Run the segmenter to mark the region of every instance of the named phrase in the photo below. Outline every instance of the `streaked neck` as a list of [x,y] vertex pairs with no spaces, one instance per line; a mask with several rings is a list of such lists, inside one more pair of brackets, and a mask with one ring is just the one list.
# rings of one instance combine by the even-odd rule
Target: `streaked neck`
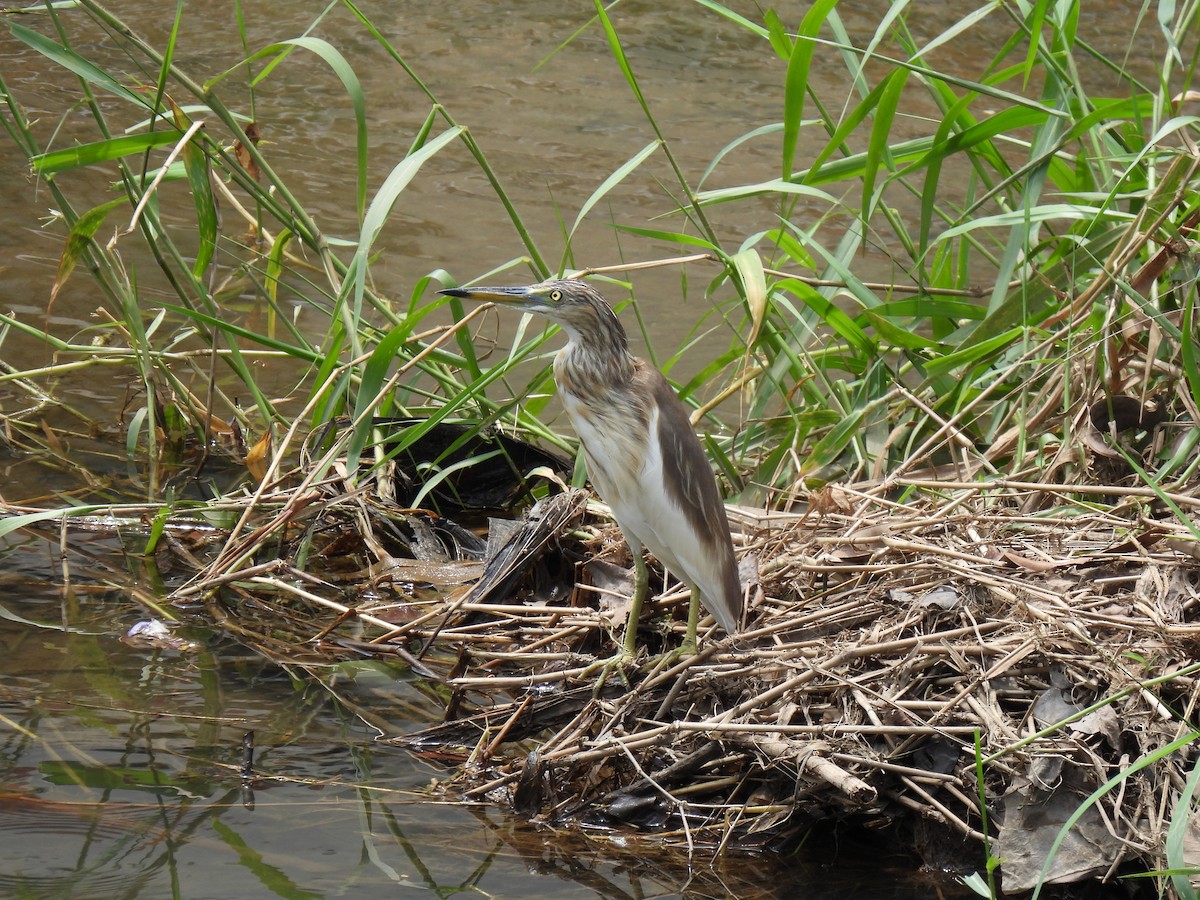
[[627,336],[616,315],[606,302],[595,303],[597,316],[590,322],[586,336],[568,323],[562,323],[569,338],[567,345],[556,356],[554,367],[556,380],[561,390],[566,390],[585,400],[597,399],[614,389],[625,386],[633,376],[634,360],[628,350]]

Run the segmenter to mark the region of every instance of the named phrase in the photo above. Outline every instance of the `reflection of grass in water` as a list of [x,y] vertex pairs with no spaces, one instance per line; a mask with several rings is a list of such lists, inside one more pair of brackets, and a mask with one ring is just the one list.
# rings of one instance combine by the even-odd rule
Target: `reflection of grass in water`
[[[547,363],[549,332],[520,330],[510,352],[481,358],[471,340],[474,317],[433,289],[495,273],[435,271],[415,284],[406,303],[381,297],[370,280],[373,249],[396,201],[430,158],[463,146],[494,190],[496,215],[509,221],[525,256],[509,264],[511,279],[544,277],[577,261],[572,237],[582,218],[612,203],[612,190],[651,159],[665,160],[674,182],[664,185],[662,216],[649,226],[613,215],[629,258],[645,261],[664,241],[688,254],[687,277],[703,277],[714,310],[696,333],[724,320],[737,336],[680,389],[730,492],[755,505],[787,506],[807,496],[815,513],[851,516],[883,498],[939,516],[1000,511],[1041,550],[1015,554],[1029,570],[1063,554],[1041,527],[1054,509],[1094,520],[1113,543],[1186,539],[1199,432],[1200,370],[1194,345],[1194,277],[1186,260],[1196,219],[1196,161],[1171,149],[1190,127],[1164,86],[1191,80],[1174,50],[1190,19],[1184,12],[1164,30],[1160,82],[1146,87],[1077,37],[1074,11],[1037,5],[972,73],[941,72],[936,51],[979,23],[973,14],[921,44],[896,6],[865,43],[851,38],[833,3],[816,3],[798,23],[769,12],[755,23],[711,1],[696,5],[713,25],[750,34],[778,61],[785,95],[780,115],[712,153],[713,165],[697,181],[682,169],[659,119],[668,102],[645,93],[621,39],[623,8],[597,8],[594,20],[654,137],[601,184],[580,190],[577,215],[554,248],[538,247],[474,136],[421,81],[420,60],[404,57],[360,10],[345,3],[396,70],[424,90],[430,108],[406,155],[372,194],[367,180],[370,112],[351,60],[314,33],[268,46],[205,85],[175,63],[175,38],[152,48],[94,1],[68,14],[52,9],[11,25],[17,37],[81,79],[95,139],[72,148],[43,148],[6,83],[8,134],[33,163],[66,226],[58,281],[91,277],[105,300],[103,319],[90,334],[63,339],[35,323],[0,315],[0,341],[15,330],[46,344],[54,358],[44,369],[2,374],[31,399],[25,414],[8,416],[6,441],[44,453],[74,478],[88,479],[40,411],[58,402],[56,379],[81,370],[138,385],[121,421],[129,465],[145,464],[137,492],[171,507],[169,470],[217,456],[248,461],[259,503],[243,505],[213,574],[234,572],[253,561],[267,535],[291,540],[318,496],[327,478],[358,471],[361,457],[379,472],[451,417],[520,433],[567,450],[573,442],[541,422],[552,392]],[[231,109],[221,97],[232,79],[253,95],[262,79],[286,77],[294,53],[314,54],[341,83],[354,122],[356,235],[324,235],[248,134],[254,104]],[[70,38],[81,21],[117,30],[144,74],[136,78],[87,60]],[[77,210],[67,176],[97,166],[117,168],[123,200]],[[149,309],[125,249],[143,239],[174,295],[165,312]],[[1140,404],[1152,395],[1169,409],[1158,428],[1122,431],[1094,409]],[[736,178],[740,149],[779,141],[779,178],[749,185]],[[898,276],[889,284],[864,283],[854,276],[855,261],[869,246],[890,255]],[[296,381],[285,397],[267,395],[254,369],[264,359],[291,361]],[[855,84],[850,98],[821,96],[812,67],[841,64]],[[759,231],[727,236],[719,216],[728,205],[763,212]],[[372,439],[374,416],[418,414],[418,423],[387,444]],[[194,230],[165,227],[160,210],[181,211],[168,182],[186,183]],[[1135,531],[1122,504],[1158,503],[1170,510],[1150,531]],[[1099,66],[1111,72],[1111,95],[1092,95],[1079,73]],[[926,135],[893,140],[895,122],[929,119]],[[284,483],[309,432],[316,432],[303,471]],[[310,533],[294,549],[301,561],[325,546]],[[93,487],[79,502],[120,499],[121,491]],[[304,331],[285,312],[293,299],[306,306]],[[815,134],[825,135],[809,160],[797,149]],[[249,304],[263,310],[261,321],[230,313]],[[688,343],[650,354],[673,363]],[[348,415],[354,427],[324,433],[321,427]],[[125,102],[122,118],[98,95]],[[455,325],[427,326],[448,311]],[[604,274],[637,276],[632,264]],[[895,211],[916,204],[913,222]]]

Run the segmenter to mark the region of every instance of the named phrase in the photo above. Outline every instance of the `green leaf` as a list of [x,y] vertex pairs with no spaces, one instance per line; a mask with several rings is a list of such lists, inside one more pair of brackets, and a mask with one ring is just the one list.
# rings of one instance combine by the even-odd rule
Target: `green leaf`
[[1029,43],[1026,56],[1024,71],[1024,84],[1028,85],[1029,81],[1035,72],[1035,64],[1042,42],[1042,27],[1045,21],[1049,0],[1036,0],[1027,20],[1027,25],[1029,36]]
[[151,108],[151,104],[139,94],[125,87],[109,74],[73,51],[32,30],[9,20],[9,26],[13,35],[32,49],[82,78],[89,83],[140,107]]
[[945,230],[933,240],[933,245],[954,237],[984,228],[1018,228],[1027,225],[1056,220],[1084,220],[1095,221],[1105,218],[1120,221],[1133,221],[1134,215],[1125,212],[1080,204],[1048,204],[1027,209],[1017,209],[994,215],[976,218]]
[[786,180],[792,176],[808,83],[808,75],[816,45],[814,40],[817,36],[823,23],[838,0],[817,0],[809,8],[802,21],[789,59],[785,80],[784,107],[784,128],[782,154],[782,178]]
[[773,9],[767,9],[763,14],[764,21],[767,27],[767,36],[772,48],[781,59],[786,62],[790,58],[794,44],[777,12]]
[[697,201],[706,205],[714,204],[772,193],[785,194],[815,198],[835,206],[839,202],[831,195],[817,188],[787,180],[778,179],[764,182],[698,192],[696,196]]
[[[1176,10],[1176,3],[1172,0],[1164,0],[1153,5],[1156,11],[1156,16],[1165,41],[1171,55],[1181,68],[1186,66],[1175,34],[1174,21]],[[1191,26],[1185,22],[1181,22],[1181,32],[1186,35]],[[1191,19],[1189,15],[1184,19]]]
[[970,29],[1000,7],[1000,4],[993,2],[986,2],[981,6],[968,14],[946,29],[940,32],[914,54],[914,58],[925,56],[938,47],[946,43],[951,42]]
[[1197,894],[1187,874],[1195,874],[1195,867],[1187,865],[1185,842],[1191,832],[1197,787],[1200,786],[1200,761],[1196,761],[1193,765],[1171,814],[1164,847],[1166,859],[1170,869],[1179,872],[1170,876],[1179,900],[1197,900]]
[[112,210],[128,204],[127,198],[120,198],[100,205],[87,211],[77,219],[69,234],[60,258],[55,280],[52,289],[49,302],[53,304],[58,294],[69,278],[78,261],[82,257],[95,233]]
[[848,412],[846,416],[813,446],[809,454],[806,467],[809,471],[818,470],[833,463],[840,455],[861,427],[865,414],[863,409],[855,409]]
[[935,296],[918,295],[917,297],[888,301],[875,308],[876,314],[892,318],[902,318],[907,317],[927,319],[942,318],[955,320],[960,319],[978,320],[983,318],[986,311],[981,305],[967,301],[942,298]]
[[[121,766],[112,766],[67,760],[45,760],[38,765],[39,776],[49,784],[84,786],[107,792],[125,790],[155,793],[177,793],[187,796],[192,796],[187,782],[174,779],[160,767],[149,767],[137,765]],[[205,792],[212,790],[210,786],[204,785]]]
[[183,135],[183,131],[169,130],[124,136],[52,151],[32,157],[30,161],[34,172],[39,175],[49,175],[62,171],[80,168],[136,154],[141,154],[158,147],[177,142]]
[[797,296],[840,336],[857,349],[872,356],[876,350],[874,341],[866,335],[853,319],[816,289],[804,282],[791,278],[780,280],[775,287],[785,289]]
[[805,181],[813,181],[826,161],[844,145],[846,139],[868,116],[879,103],[890,79],[886,79],[877,86],[845,116],[824,146],[818,153],[804,174]]
[[768,308],[768,294],[765,274],[761,257],[755,248],[749,246],[733,255],[731,259],[740,280],[744,297],[751,317],[751,331],[746,342],[750,347],[755,344]]
[[94,513],[106,507],[96,505],[88,505],[41,511],[34,513],[0,517],[0,539],[21,528],[45,522],[60,520],[69,517],[86,515]]
[[286,248],[294,236],[294,232],[289,228],[285,227],[277,234],[274,242],[269,252],[265,276],[265,282],[268,295],[273,303],[277,302],[278,288],[284,267],[283,263]]
[[1188,298],[1184,307],[1180,341],[1181,360],[1188,389],[1194,403],[1200,402],[1200,362],[1198,358],[1196,342],[1195,317],[1196,293],[1188,290]]
[[[927,168],[927,174],[922,190],[921,223],[919,245],[923,252],[928,245],[934,205],[936,201],[941,165],[945,159],[978,148],[977,153],[1002,173],[1008,173],[1007,163],[992,142],[995,137],[1044,124],[1049,114],[1044,108],[1012,107],[986,117],[978,123],[971,119],[967,111],[975,95],[967,95],[954,103],[945,115],[929,152],[903,169],[900,174],[906,175],[923,167]],[[949,134],[955,128],[962,128],[956,135]]]
[[[340,79],[351,102],[356,124],[356,208],[361,219],[366,203],[368,164],[368,133],[365,95],[360,82],[352,67],[340,51],[326,40],[309,36],[303,36],[272,44],[255,53],[247,62],[251,62],[297,47],[308,50],[321,58]],[[262,81],[272,69],[269,65],[252,82],[252,87]]]
[[972,890],[978,895],[985,898],[992,898],[993,894],[985,880],[978,872],[963,876],[959,876],[959,880],[967,887]]
[[[197,132],[183,147],[182,156],[195,207],[199,240],[193,272],[197,280],[202,280],[215,255],[219,223],[216,201],[212,188],[209,158]],[[172,109],[177,127],[184,132],[191,128],[192,122],[184,112],[172,103]]]
[[310,363],[320,362],[326,359],[326,354],[313,349],[309,346],[296,346],[235,324],[190,308],[164,303],[164,309],[202,324],[229,337],[238,337],[261,346],[266,349],[277,351]]
[[654,152],[661,146],[661,142],[657,140],[651,142],[606,178],[603,182],[586,200],[581,207],[569,233],[572,237],[579,225],[594,206],[617,185],[621,182]]
[[741,145],[759,137],[780,132],[783,127],[781,123],[772,123],[754,129],[736,138],[718,151],[698,181],[697,186],[702,185],[725,157],[731,152]]
[[226,822],[214,816],[208,821],[215,834],[234,852],[239,863],[252,877],[246,881],[248,890],[250,880],[264,886],[264,891],[293,900],[319,900],[323,894],[305,889],[291,879],[284,870],[267,862],[260,851],[256,849]]
[[426,471],[423,475],[423,482],[421,488],[411,501],[411,506],[415,508],[421,507],[426,497],[447,479],[459,471],[473,467],[503,454],[504,449],[495,449],[461,460],[445,467],[438,467]]
[[312,422],[315,427],[325,424],[340,414],[344,406],[348,375],[344,370],[338,375],[340,353],[345,344],[345,333],[340,320],[335,320],[334,326],[323,348],[324,354],[320,359],[314,381],[321,393],[319,399],[313,405]]
[[955,369],[972,365],[992,353],[1002,349],[1020,338],[1025,330],[1020,327],[1015,327],[992,338],[945,355],[929,362],[926,367],[927,373],[931,376],[949,373]]
[[1111,777],[1084,799],[1062,825],[1048,851],[1032,896],[1032,900],[1037,900],[1046,878],[1050,871],[1053,861],[1064,841],[1081,818],[1102,797],[1116,787],[1130,779],[1138,772],[1196,741],[1200,736],[1200,732],[1192,731],[1166,745],[1146,754]]
[[768,38],[768,30],[746,18],[714,0],[695,0],[698,4],[733,22],[750,31],[759,37]]
[[703,248],[716,253],[716,249],[711,242],[693,235],[627,226],[619,225],[613,227],[618,231],[658,240]]
[[912,330],[901,327],[879,314],[877,310],[868,309],[863,311],[862,315],[884,339],[894,346],[910,350],[922,350],[941,347],[937,342],[921,336]]
[[350,438],[347,450],[348,462],[347,467],[351,472],[356,468],[359,456],[369,440],[373,429],[373,423],[369,410],[378,397],[398,353],[411,334],[411,325],[405,320],[388,332],[372,352],[364,368],[357,394],[354,415],[355,428]]
[[358,321],[365,291],[369,257],[375,242],[382,230],[399,196],[415,176],[424,163],[465,130],[456,125],[446,131],[420,149],[403,159],[394,167],[376,193],[362,218],[362,224],[357,249],[349,265],[341,299],[345,300],[347,289],[352,294],[354,320]]
[[[863,152],[825,163],[818,174],[807,170],[801,170],[795,174],[794,179],[811,184],[818,184],[851,181],[862,176],[865,171],[867,154]],[[900,142],[890,147],[889,152],[894,164],[912,161],[926,155],[934,144],[934,137],[926,136]]]
[[889,141],[900,96],[908,76],[907,70],[899,69],[889,74],[881,84],[880,101],[875,112],[867,153],[863,182],[861,211],[864,233],[868,230],[868,221],[875,202],[875,182],[881,165],[891,165]]
[[615,29],[601,0],[594,0],[598,18],[604,31],[613,56],[639,104],[644,110],[648,110],[647,102],[641,91],[636,77],[633,72]]

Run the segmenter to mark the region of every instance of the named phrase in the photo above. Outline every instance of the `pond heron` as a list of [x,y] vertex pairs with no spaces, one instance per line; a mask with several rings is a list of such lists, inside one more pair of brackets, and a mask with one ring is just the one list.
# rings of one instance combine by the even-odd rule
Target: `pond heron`
[[634,655],[637,627],[648,586],[648,575],[642,551],[644,546],[692,590],[684,652],[695,652],[700,602],[729,634],[736,633],[741,612],[742,595],[726,512],[713,473],[683,405],[661,372],[629,353],[627,335],[612,308],[595,288],[581,280],[559,279],[522,287],[479,287],[444,290],[440,293],[475,301],[486,301],[544,316],[560,326],[570,340],[554,359],[554,375],[563,405],[582,445],[588,473],[599,496],[608,504],[631,549],[635,568],[635,588],[623,646],[623,655]]

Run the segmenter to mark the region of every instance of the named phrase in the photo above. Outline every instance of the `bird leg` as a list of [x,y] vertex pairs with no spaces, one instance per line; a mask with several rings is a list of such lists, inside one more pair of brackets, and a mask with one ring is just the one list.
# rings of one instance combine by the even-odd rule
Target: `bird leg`
[[584,669],[580,677],[587,678],[599,669],[601,673],[594,690],[597,695],[611,673],[615,670],[624,678],[623,667],[637,656],[636,640],[638,624],[642,608],[648,592],[649,574],[640,544],[627,538],[632,554],[635,570],[633,595],[627,620],[625,637],[614,656],[596,660]]
[[[635,550],[633,557],[635,568],[634,591],[626,626],[626,632],[623,650],[613,659],[632,658],[636,655],[636,640],[641,611],[648,593],[649,573],[640,548],[634,548],[630,548]],[[698,588],[692,587],[690,593],[688,621],[685,639],[677,651],[669,655],[673,657],[684,658],[697,655],[698,649],[697,633],[700,614],[700,600]]]
[[690,591],[687,631],[684,641],[680,648],[681,657],[695,656],[698,651],[697,635],[700,607],[699,590],[693,586]]
[[[620,671],[624,664],[635,658],[637,653],[637,632],[641,613],[649,588],[649,573],[640,544],[630,543],[634,564],[634,589],[623,642],[615,655],[606,659],[595,661],[584,670],[581,677],[587,677],[597,670],[603,671],[596,687],[597,693],[613,670]],[[683,658],[697,655],[697,636],[700,607],[699,590],[691,588],[687,630],[684,642],[678,649],[667,654],[668,658]]]
[[649,574],[640,546],[631,545],[635,570],[633,598],[627,620],[625,637],[622,655],[631,658],[636,655],[636,643],[637,631],[642,608],[648,592]]

